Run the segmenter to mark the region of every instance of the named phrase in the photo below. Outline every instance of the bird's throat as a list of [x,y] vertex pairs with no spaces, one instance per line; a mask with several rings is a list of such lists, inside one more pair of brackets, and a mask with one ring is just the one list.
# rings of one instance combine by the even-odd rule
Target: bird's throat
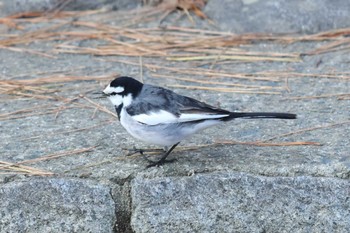
[[116,113],[117,111],[118,118],[120,121],[120,116],[122,108],[123,108],[123,104],[119,104],[121,105],[115,106]]

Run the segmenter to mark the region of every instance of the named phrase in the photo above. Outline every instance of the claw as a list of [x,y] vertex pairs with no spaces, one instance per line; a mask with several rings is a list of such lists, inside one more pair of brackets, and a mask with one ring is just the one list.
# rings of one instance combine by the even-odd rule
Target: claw
[[156,166],[161,166],[165,164],[166,163],[171,163],[177,161],[177,159],[173,159],[165,160],[161,159],[158,161],[154,161],[147,159],[148,163],[149,162],[151,163],[145,167],[148,168]]
[[[171,152],[179,143],[175,143],[170,149],[137,149],[135,146],[131,149],[123,148],[123,149],[128,151],[129,152],[125,155],[128,156],[130,156],[135,154],[140,153],[149,164],[149,165],[145,167],[148,168],[156,166],[160,166],[166,163],[170,163],[176,161],[176,159],[166,160],[167,157]],[[160,160],[156,161],[151,160],[146,157],[145,152],[153,152],[158,153],[163,152],[162,156]]]
[[139,149],[135,147],[131,148],[133,149],[123,148],[123,150],[127,150],[129,152],[125,155],[128,156],[129,156],[139,153],[142,155],[144,155],[144,153],[150,153],[148,152],[159,153],[164,152],[164,150],[162,149]]
[[172,147],[164,153],[159,161],[153,162],[155,161],[151,161],[149,165],[145,167],[148,168],[155,166],[160,166],[166,163],[170,163],[176,161],[176,159],[166,160],[167,157],[172,151],[179,143],[179,142],[175,144]]
[[142,149],[138,149],[135,147],[131,148],[133,149],[123,148],[123,149],[128,151],[129,152],[125,155],[128,156],[129,156],[139,153],[142,155],[143,155],[144,150]]

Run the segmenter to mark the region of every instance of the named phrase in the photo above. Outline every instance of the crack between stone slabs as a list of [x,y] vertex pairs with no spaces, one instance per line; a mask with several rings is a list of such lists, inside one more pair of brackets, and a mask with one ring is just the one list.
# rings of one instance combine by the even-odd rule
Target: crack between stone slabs
[[[131,189],[130,184],[129,186],[131,180],[127,179],[126,177],[126,181],[121,185],[116,182],[111,186],[113,186],[117,185],[119,187],[110,187],[110,195],[115,205],[115,214],[116,220],[113,226],[113,232],[118,233],[122,232],[123,233],[131,233],[133,232],[131,226],[131,217],[132,213],[131,208],[132,204],[131,195]],[[113,188],[119,189],[121,193],[127,193],[126,195],[121,195],[119,196],[123,198],[118,201],[118,199],[114,197],[113,192]],[[124,205],[123,206],[123,202],[128,204]],[[127,189],[126,192],[124,192],[124,189]]]
[[344,177],[340,177],[335,174],[333,176],[327,175],[317,175],[309,174],[305,173],[305,174],[301,173],[297,173],[293,175],[280,175],[276,174],[276,175],[272,174],[268,174],[259,172],[251,172],[239,170],[213,170],[206,169],[202,170],[195,170],[183,171],[179,172],[176,174],[166,174],[166,171],[164,171],[164,175],[162,176],[156,176],[159,177],[188,177],[199,174],[207,174],[219,172],[227,172],[238,173],[242,173],[253,176],[272,177],[290,178],[297,177],[306,176],[304,177],[325,178],[331,178],[344,180],[348,180],[350,176],[350,171],[346,172],[343,172]]

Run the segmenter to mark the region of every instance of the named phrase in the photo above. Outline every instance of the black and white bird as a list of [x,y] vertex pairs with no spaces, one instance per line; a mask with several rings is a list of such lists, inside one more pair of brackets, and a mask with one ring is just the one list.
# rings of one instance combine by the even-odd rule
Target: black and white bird
[[130,77],[118,77],[111,82],[103,91],[115,107],[117,113],[121,124],[133,137],[148,143],[162,146],[170,149],[166,149],[160,160],[149,165],[150,166],[159,165],[165,162],[166,158],[177,145],[185,139],[202,130],[236,118],[249,118],[249,119],[262,118],[296,119],[296,115],[288,113],[258,112],[233,112],[214,107],[195,99],[177,94],[170,90],[160,87],[142,83]]

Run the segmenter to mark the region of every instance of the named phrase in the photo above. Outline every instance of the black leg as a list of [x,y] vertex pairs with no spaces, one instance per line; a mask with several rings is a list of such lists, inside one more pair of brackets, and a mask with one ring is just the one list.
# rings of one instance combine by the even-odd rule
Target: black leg
[[147,168],[155,166],[158,166],[168,162],[172,162],[176,159],[170,160],[166,160],[167,156],[171,153],[180,142],[179,142],[175,144],[169,149],[169,150],[164,153],[160,160],[159,160],[155,162],[152,161],[147,167]]
[[147,152],[158,152],[160,153],[165,151],[161,149],[140,149],[133,147],[132,149],[128,149],[124,148],[124,150],[126,150],[129,152],[125,155],[128,156],[130,156],[138,153],[144,156],[144,153]]
[[134,146],[132,149],[124,148],[123,149],[123,150],[127,150],[129,152],[125,155],[128,156],[129,156],[139,153],[142,155],[143,155],[143,151],[145,150],[141,149],[138,149]]

